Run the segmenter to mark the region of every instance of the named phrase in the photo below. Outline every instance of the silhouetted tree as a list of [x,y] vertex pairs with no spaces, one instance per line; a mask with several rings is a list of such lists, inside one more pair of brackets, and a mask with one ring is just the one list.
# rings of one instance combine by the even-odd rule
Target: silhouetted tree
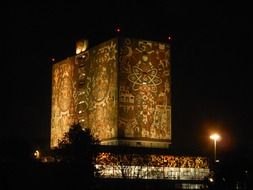
[[64,136],[64,138],[59,142],[59,146],[56,151],[60,158],[61,162],[64,166],[66,172],[68,172],[69,180],[74,180],[72,188],[73,189],[75,185],[78,189],[78,186],[89,186],[92,182],[96,171],[95,167],[94,158],[96,154],[96,145],[99,144],[99,141],[93,137],[89,129],[87,128],[83,129],[80,124],[74,124]]

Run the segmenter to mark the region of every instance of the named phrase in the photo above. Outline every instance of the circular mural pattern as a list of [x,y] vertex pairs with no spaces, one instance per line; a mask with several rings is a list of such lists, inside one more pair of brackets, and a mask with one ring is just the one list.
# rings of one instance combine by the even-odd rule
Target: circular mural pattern
[[62,89],[59,91],[58,98],[58,104],[61,110],[62,111],[64,112],[68,110],[70,106],[72,98],[72,85],[71,81],[69,77],[65,76],[60,82],[59,87],[59,89]]
[[105,98],[108,91],[109,85],[109,78],[108,69],[105,67],[99,66],[98,70],[97,71],[94,75],[94,79],[92,85],[92,95],[95,101],[99,102],[103,100]]
[[146,71],[136,66],[134,66],[133,69],[133,73],[132,73],[128,76],[128,80],[132,82],[133,84],[133,89],[137,90],[136,89],[135,85],[143,85],[154,86],[158,85],[162,83],[161,79],[157,76],[157,69],[151,69]]

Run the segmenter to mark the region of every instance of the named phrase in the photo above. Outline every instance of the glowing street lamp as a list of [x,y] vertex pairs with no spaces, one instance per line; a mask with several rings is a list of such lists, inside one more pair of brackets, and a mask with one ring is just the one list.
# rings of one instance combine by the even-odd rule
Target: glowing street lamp
[[34,153],[34,157],[37,159],[41,158],[40,157],[40,153],[39,150],[36,150]]
[[214,142],[214,161],[217,162],[216,157],[216,141],[220,140],[220,138],[221,138],[219,134],[215,133],[215,134],[210,135],[210,140],[211,138]]

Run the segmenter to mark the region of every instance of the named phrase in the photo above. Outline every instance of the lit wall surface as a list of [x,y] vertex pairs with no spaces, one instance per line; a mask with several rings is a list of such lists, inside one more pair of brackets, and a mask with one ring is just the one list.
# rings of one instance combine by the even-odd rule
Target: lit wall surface
[[140,40],[127,39],[123,39],[120,43],[119,70],[119,76],[118,80],[119,88],[119,117],[118,122],[119,138],[124,137],[121,143],[140,146],[155,147],[167,147],[171,139],[171,116],[170,83],[170,50],[168,45],[163,43]]
[[76,121],[76,113],[75,109],[76,103],[75,96],[76,98],[76,86],[75,73],[74,60],[69,58],[58,63],[53,65],[52,74],[52,101],[51,106],[52,104],[51,119],[51,147],[54,147],[58,145],[58,140],[62,139],[64,134],[68,131],[70,126]]
[[94,136],[98,138],[102,144],[113,145],[119,145],[123,144],[131,146],[160,147],[168,147],[171,140],[171,124],[170,61],[170,50],[168,45],[163,43],[140,40],[128,39],[119,39],[115,38],[98,45],[72,57],[53,65],[52,84],[52,107],[51,130],[51,147],[57,146],[58,142],[73,123],[78,122],[84,127],[89,127]]
[[90,127],[92,134],[100,140],[105,140],[115,138],[117,137],[117,68],[117,40],[113,39],[97,46],[83,53],[77,55],[75,59],[75,64],[78,69],[78,92],[77,113],[79,121],[83,127]]
[[208,161],[208,159],[204,157],[175,156],[167,155],[153,155],[123,154],[101,153],[96,157],[96,167],[99,171],[100,177],[105,178],[116,178],[139,179],[157,179],[180,180],[203,180],[210,175],[210,171]]

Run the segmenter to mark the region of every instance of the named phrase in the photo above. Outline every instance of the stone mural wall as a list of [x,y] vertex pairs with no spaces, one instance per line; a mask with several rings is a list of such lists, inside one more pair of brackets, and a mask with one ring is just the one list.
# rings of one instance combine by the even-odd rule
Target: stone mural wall
[[[171,124],[170,61],[170,49],[168,45],[162,43],[149,41],[129,39],[120,39],[116,38],[111,40],[107,41],[74,56],[66,59],[58,63],[54,64],[52,78],[52,107],[51,130],[51,147],[57,146],[58,142],[68,130],[71,125],[78,122],[84,127],[89,127],[94,136],[98,138],[103,144],[112,144],[116,145],[123,140],[125,142],[142,142],[140,146],[151,146],[142,144],[145,142],[165,142],[161,147],[168,146],[171,139]],[[134,143],[125,143],[131,146]]]
[[77,110],[79,121],[84,127],[89,127],[94,136],[98,138],[100,141],[103,140],[114,138],[117,136],[117,71],[117,39],[113,39],[97,46],[83,53],[77,55],[75,59],[75,64],[78,69],[78,95],[77,97],[78,101]]
[[168,45],[157,42],[128,39],[124,39],[121,41],[119,63],[119,77],[118,81],[119,87],[119,136],[132,139],[151,140],[165,140],[167,141],[171,139],[171,115],[170,70],[170,50]]
[[70,126],[76,122],[77,120],[75,108],[76,104],[76,94],[77,84],[75,79],[75,75],[74,58],[68,58],[58,63],[53,65],[52,74],[52,103],[51,114],[51,147],[54,147],[58,145],[58,141],[64,137],[64,133],[68,132]]

